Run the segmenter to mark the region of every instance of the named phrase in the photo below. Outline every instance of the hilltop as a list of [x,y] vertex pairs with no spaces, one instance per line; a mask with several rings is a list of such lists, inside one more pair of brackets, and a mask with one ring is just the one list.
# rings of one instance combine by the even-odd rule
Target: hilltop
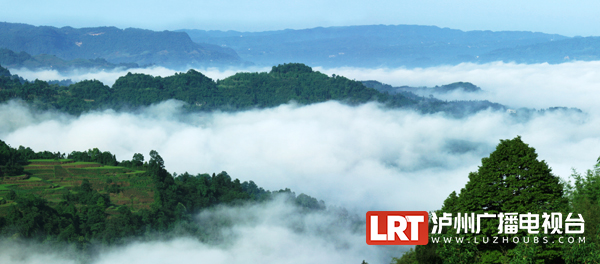
[[166,77],[130,73],[117,79],[111,88],[96,80],[86,80],[67,86],[51,85],[44,81],[24,82],[17,80],[17,76],[0,77],[0,102],[16,99],[20,99],[33,104],[40,109],[54,109],[77,115],[87,111],[110,108],[115,109],[128,109],[141,107],[171,99],[181,100],[187,104],[183,107],[190,111],[241,111],[250,109],[275,107],[292,101],[303,105],[334,100],[351,105],[356,105],[372,102],[380,102],[384,107],[412,109],[425,113],[444,112],[450,115],[459,117],[487,109],[504,110],[502,105],[485,101],[457,101],[449,102],[438,100],[429,100],[410,92],[393,94],[366,87],[363,83],[335,74],[331,76],[315,71],[310,67],[296,62],[272,67],[271,72],[239,73],[221,80],[214,81],[198,71],[192,70]]
[[136,153],[131,160],[118,161],[110,152],[93,149],[86,151],[74,151],[68,154],[54,153],[47,151],[37,153],[26,147],[12,148],[0,139],[0,236],[16,239],[26,238],[47,242],[64,242],[73,244],[80,249],[86,249],[92,244],[120,244],[134,237],[141,238],[155,232],[169,232],[177,228],[189,236],[195,236],[204,241],[215,239],[210,230],[192,224],[194,215],[201,210],[220,205],[236,205],[269,201],[280,195],[284,196],[291,204],[306,210],[325,210],[324,202],[304,194],[296,195],[288,189],[271,192],[259,187],[252,181],[244,182],[231,178],[226,172],[194,175],[189,174],[173,175],[166,171],[162,157],[155,151],[149,152],[150,159],[146,163],[142,154]]

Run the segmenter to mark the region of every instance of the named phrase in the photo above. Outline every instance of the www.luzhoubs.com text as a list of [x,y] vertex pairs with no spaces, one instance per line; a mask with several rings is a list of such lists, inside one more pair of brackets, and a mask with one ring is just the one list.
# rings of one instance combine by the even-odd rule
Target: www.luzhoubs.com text
[[543,237],[526,237],[528,236],[520,237],[501,237],[497,236],[491,237],[469,238],[458,236],[454,237],[430,237],[430,243],[462,243],[485,244],[501,244],[516,243],[514,244],[522,243],[529,244],[527,243],[540,244],[551,244],[558,243],[562,244],[569,243],[567,244],[582,243],[580,244],[586,243],[586,237],[566,237],[562,236],[557,238],[545,236]]

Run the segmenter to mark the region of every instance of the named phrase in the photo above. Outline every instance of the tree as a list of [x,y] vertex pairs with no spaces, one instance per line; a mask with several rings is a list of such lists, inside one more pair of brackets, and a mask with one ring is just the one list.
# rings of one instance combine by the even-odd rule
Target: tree
[[534,148],[530,147],[521,140],[520,136],[510,140],[502,140],[493,153],[488,157],[482,159],[482,164],[477,172],[470,173],[469,181],[459,194],[458,201],[453,208],[443,208],[443,210],[454,209],[471,212],[535,212],[562,209],[566,206],[567,201],[563,194],[563,187],[557,176],[553,175],[545,161],[538,161]]
[[416,254],[412,247],[411,249],[410,247],[409,251],[405,252],[401,257],[402,258],[392,258],[390,264],[418,264],[416,257]]
[[[492,214],[516,212],[521,213],[564,212],[569,204],[563,193],[563,186],[558,177],[552,174],[551,170],[544,160],[539,161],[534,148],[530,147],[522,141],[520,135],[515,138],[510,140],[501,140],[495,151],[488,157],[482,158],[482,163],[477,172],[470,173],[468,182],[458,195],[453,191],[444,203],[441,212],[454,213],[469,213],[473,212],[477,214],[488,213]],[[501,253],[511,255],[515,245],[511,243],[505,244],[480,244],[476,245],[480,255],[479,260],[483,262],[489,261],[497,261]],[[499,219],[489,219],[481,222],[481,235],[466,234],[468,240],[477,236],[480,242],[482,237],[498,236]],[[548,245],[538,257],[548,260],[554,260],[560,256],[559,248]],[[448,247],[438,247],[437,253],[441,256],[447,256],[450,252],[444,252]],[[502,236],[517,236],[522,237],[528,235],[522,229],[518,234]],[[456,233],[451,228],[447,233]]]
[[135,153],[133,156],[132,161],[133,165],[137,167],[141,167],[142,166],[144,161],[144,157],[143,155],[139,153]]
[[564,258],[567,263],[600,263],[600,230],[600,157],[593,169],[587,171],[583,176],[575,170],[571,176],[575,180],[573,183],[569,182],[567,189],[570,199],[571,211],[581,213],[585,221],[585,231],[584,236],[586,239],[586,244],[576,244],[566,245],[564,249]]

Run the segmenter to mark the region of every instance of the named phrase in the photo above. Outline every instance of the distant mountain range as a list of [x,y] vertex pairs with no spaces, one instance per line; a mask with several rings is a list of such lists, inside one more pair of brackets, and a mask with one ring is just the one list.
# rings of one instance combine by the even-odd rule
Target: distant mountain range
[[390,85],[375,81],[369,80],[371,81],[360,81],[367,87],[375,89],[383,93],[395,94],[404,93],[412,93],[419,96],[428,96],[433,97],[433,95],[437,95],[449,93],[456,91],[459,91],[473,93],[478,93],[483,91],[481,88],[469,82],[457,82],[445,85],[432,87],[433,88],[425,87],[412,87],[408,86],[394,87]]
[[503,61],[507,62],[528,63],[526,64],[537,63],[549,63],[554,64],[572,61],[589,61],[600,60],[600,37],[577,37],[573,38],[559,40],[509,48],[498,49],[485,54],[481,56],[479,62]]
[[495,61],[526,63],[559,63],[577,60],[600,60],[600,37],[572,38],[561,35],[519,31],[467,31],[429,26],[407,25],[386,25],[352,26],[257,32],[186,30],[160,32],[140,29],[107,27],[85,28],[78,29],[67,27],[60,28],[9,23],[0,23],[0,48],[4,48],[4,60],[1,64],[11,67],[66,69],[76,67],[110,69],[116,67],[133,67],[137,65],[159,65],[178,70],[186,70],[190,68],[245,66],[249,65],[270,66],[291,62],[324,67],[426,67],[444,65],[454,65],[465,62],[484,63]]
[[[526,50],[530,47],[545,47],[544,54],[530,53],[536,58],[527,58],[526,62],[545,62],[545,58],[564,57],[563,52],[556,55],[552,53],[556,44],[562,50],[570,50],[567,42],[573,39],[560,35],[518,31],[504,31],[500,32],[484,31],[467,31],[429,26],[405,25],[372,25],[370,26],[356,26],[317,28],[298,30],[286,30],[257,32],[185,30],[193,41],[209,43],[231,48],[237,52],[241,58],[262,65],[273,65],[286,62],[301,62],[313,66],[336,67],[348,66],[359,67],[425,67],[441,65],[453,65],[465,62],[487,62],[491,60],[523,61],[521,49]],[[586,45],[595,45],[593,42]],[[585,58],[581,55],[576,58]]]
[[114,64],[109,62],[102,58],[90,59],[83,59],[63,60],[55,55],[41,54],[33,56],[23,51],[16,53],[10,49],[0,48],[0,65],[9,68],[25,68],[33,70],[48,70],[67,71],[75,69],[89,69],[108,70],[118,68],[124,69],[145,67],[139,65],[136,63],[124,63]]
[[113,64],[126,63],[136,63],[140,65],[153,64],[174,68],[208,66],[236,66],[242,64],[242,60],[232,49],[210,44],[196,43],[191,40],[187,34],[181,32],[165,31],[159,32],[148,30],[130,28],[126,29],[120,29],[113,27],[102,27],[77,29],[69,27],[60,28],[45,26],[38,27],[24,24],[6,23],[0,23],[0,47],[11,50],[17,53],[23,51],[33,56],[43,54],[54,55],[63,60],[86,59],[93,59],[102,58]]

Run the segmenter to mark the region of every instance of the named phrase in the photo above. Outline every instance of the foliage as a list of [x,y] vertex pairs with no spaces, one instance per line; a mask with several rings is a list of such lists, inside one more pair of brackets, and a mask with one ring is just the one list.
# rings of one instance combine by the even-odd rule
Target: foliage
[[440,245],[438,253],[443,260],[445,264],[463,264],[474,263],[478,252],[477,246],[471,243],[444,243]]
[[[39,178],[34,180],[48,187],[42,190],[29,187],[30,179],[24,178],[11,182],[8,191],[0,191],[0,203],[4,205],[0,209],[0,236],[31,239],[42,241],[70,243],[81,249],[85,249],[94,244],[121,244],[132,238],[145,236],[154,233],[167,233],[177,228],[185,230],[205,238],[208,230],[200,230],[198,226],[193,225],[193,215],[202,210],[223,204],[236,205],[244,203],[256,203],[270,200],[276,195],[285,195],[291,203],[309,211],[325,209],[324,202],[304,194],[296,195],[288,189],[272,192],[264,190],[251,181],[242,183],[237,179],[233,179],[225,172],[210,175],[206,174],[191,175],[187,172],[175,177],[166,171],[163,158],[154,150],[149,153],[150,160],[145,163],[143,155],[136,153],[131,161],[116,162],[116,157],[109,152],[103,152],[96,148],[81,152],[72,151],[68,160],[53,158],[58,157],[64,158],[64,154],[47,152],[34,152],[29,148],[21,147],[17,150],[0,141],[0,159],[6,163],[13,156],[19,160],[23,157],[36,158],[28,161],[33,164],[25,166],[25,172]],[[146,193],[155,194],[149,203],[133,202],[143,198]],[[38,159],[48,154],[52,159]],[[136,170],[114,166],[126,165]],[[127,199],[131,199],[131,203],[124,203]],[[39,196],[41,193],[50,199]]]
[[[543,160],[539,161],[534,148],[527,146],[519,136],[510,140],[501,140],[495,151],[483,159],[478,171],[469,173],[469,180],[459,194],[452,192],[444,202],[443,207],[438,213],[473,213],[477,214],[488,213],[492,214],[516,212],[521,213],[566,212],[568,208],[568,201],[563,192],[564,187],[557,176],[553,175],[550,168]],[[506,263],[510,257],[516,263],[520,263],[524,260],[540,259],[549,262],[558,261],[561,256],[561,247],[553,244],[543,244],[538,247],[517,246],[512,243],[505,244],[481,243],[441,243],[437,245],[436,254],[446,263],[458,263],[467,259],[469,263],[476,260],[481,263]],[[508,238],[517,237],[522,238],[528,235],[525,230],[521,230],[515,234],[506,234],[498,235],[499,219],[491,219],[480,222],[481,234],[461,233],[466,241],[472,241],[476,238],[481,242],[483,237],[503,236]],[[417,259],[418,254],[435,245],[417,246]],[[453,228],[448,228],[444,233],[449,235],[457,231]]]
[[600,263],[600,170],[600,157],[592,170],[589,170],[583,175],[574,170],[571,176],[574,181],[568,184],[566,189],[570,199],[570,207],[573,212],[580,213],[585,221],[585,227],[584,236],[587,242],[583,244],[573,244],[565,246],[564,251],[564,258],[567,263]]
[[411,106],[415,102],[401,95],[391,96],[380,93],[357,82],[338,76],[331,78],[318,72],[313,72],[311,68],[302,64],[284,64],[273,68],[272,73],[240,73],[220,81],[216,82],[194,70],[163,78],[142,74],[128,74],[117,79],[111,88],[97,81],[84,81],[65,87],[37,80],[23,84],[8,77],[0,77],[0,102],[19,98],[42,109],[56,109],[75,114],[106,107],[117,109],[146,106],[170,99],[176,99],[187,103],[185,109],[202,111],[223,110],[243,110],[258,107],[273,107],[293,101],[303,104],[337,100],[353,104],[365,103],[371,101],[379,101],[393,107]]
[[98,149],[99,148],[95,148],[87,151],[82,152],[76,151],[71,152],[68,156],[68,159],[72,159],[76,161],[89,162],[96,162],[100,163],[104,165],[109,165],[114,166],[118,164],[117,159],[116,161],[116,156],[107,151],[103,152]]
[[413,248],[410,248],[409,251],[405,252],[400,258],[392,258],[390,264],[418,264],[416,257],[416,254]]
[[581,213],[585,221],[585,233],[587,238],[598,244],[600,241],[598,237],[600,234],[600,157],[593,169],[589,170],[583,175],[575,171],[572,173],[571,177],[573,178],[574,182],[568,184],[568,192],[570,197],[572,210],[575,212]]
[[587,242],[583,243],[573,244],[565,246],[564,251],[563,258],[567,264],[583,263],[590,264],[596,264],[600,263],[600,248],[597,243],[593,242]]
[[165,77],[129,73],[117,79],[113,85],[109,87],[96,80],[88,80],[65,86],[39,81],[21,83],[13,77],[0,77],[0,102],[15,99],[20,99],[42,110],[55,109],[76,115],[89,111],[107,108],[118,110],[142,107],[172,99],[185,102],[184,109],[190,111],[213,111],[217,110],[234,111],[261,108],[275,107],[292,101],[301,104],[309,104],[335,100],[351,105],[356,105],[374,101],[389,107],[414,109],[425,113],[444,112],[454,116],[461,116],[474,112],[489,109],[502,109],[503,106],[483,101],[465,101],[447,102],[435,99],[425,99],[410,93],[390,94],[366,87],[362,83],[337,75],[330,76],[314,71],[304,64],[290,63],[273,67],[270,73],[238,73],[223,80],[214,81],[199,72],[194,70]]

